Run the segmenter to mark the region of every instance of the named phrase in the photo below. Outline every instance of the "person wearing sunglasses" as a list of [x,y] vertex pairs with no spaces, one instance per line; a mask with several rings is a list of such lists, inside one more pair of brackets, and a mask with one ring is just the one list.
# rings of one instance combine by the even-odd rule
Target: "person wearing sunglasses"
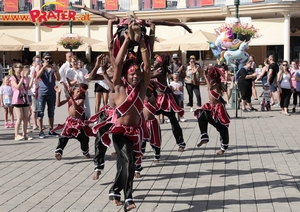
[[288,112],[288,108],[290,100],[293,90],[290,72],[288,68],[288,63],[287,61],[283,61],[282,65],[282,69],[279,72],[277,76],[277,83],[278,91],[280,95],[280,100],[281,114],[288,116],[290,116],[290,114]]
[[44,112],[46,104],[47,104],[48,110],[48,116],[50,128],[49,131],[49,136],[54,136],[58,137],[58,134],[56,132],[52,132],[54,121],[54,115],[56,99],[56,92],[54,88],[56,84],[56,80],[60,82],[60,76],[59,71],[57,67],[53,65],[53,61],[50,53],[46,52],[45,52],[42,57],[42,63],[39,67],[38,65],[36,77],[38,80],[39,78],[38,98],[37,96],[38,108],[38,117],[39,137],[41,138],[45,138],[46,136],[44,132],[43,131],[43,122]]

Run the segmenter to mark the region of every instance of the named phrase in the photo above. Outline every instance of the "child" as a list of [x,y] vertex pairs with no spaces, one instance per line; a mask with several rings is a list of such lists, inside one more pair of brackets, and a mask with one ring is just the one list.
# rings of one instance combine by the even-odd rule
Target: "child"
[[68,142],[69,138],[76,138],[80,143],[82,152],[86,159],[90,158],[89,149],[89,136],[95,136],[93,133],[91,128],[84,123],[85,114],[84,116],[84,105],[85,93],[87,88],[86,84],[81,83],[74,88],[73,92],[69,93],[68,89],[66,89],[68,93],[69,98],[62,101],[60,99],[61,89],[56,86],[55,89],[57,94],[56,104],[58,108],[68,102],[68,111],[69,115],[66,120],[65,124],[56,126],[52,131],[57,131],[55,130],[63,129],[57,147],[55,151],[55,157],[58,161],[62,159],[63,151]]
[[270,101],[272,93],[271,92],[269,89],[269,84],[267,83],[265,83],[263,89],[264,89],[260,96],[261,97],[263,97],[263,101],[261,103],[261,111],[265,111],[265,108],[268,112],[269,111],[271,110],[271,106]]
[[[12,102],[13,91],[11,86],[10,83],[10,79],[9,81],[10,76],[6,76],[3,78],[3,82],[0,88],[0,107],[1,105],[4,109],[4,114],[5,128],[14,128],[14,118]],[[11,122],[9,125],[8,122],[8,112],[9,112],[11,120]]]
[[[170,83],[170,87],[173,92],[175,97],[178,102],[178,104],[182,109],[183,107],[183,102],[184,98],[183,91],[183,84],[180,80],[179,82],[179,75],[177,74],[173,74],[173,81]],[[183,116],[181,118],[178,112],[178,121],[183,122],[185,122],[185,120]]]

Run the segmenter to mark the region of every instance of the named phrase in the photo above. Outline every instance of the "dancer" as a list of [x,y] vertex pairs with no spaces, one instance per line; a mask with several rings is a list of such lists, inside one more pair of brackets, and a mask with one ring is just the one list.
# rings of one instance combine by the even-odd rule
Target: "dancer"
[[220,134],[221,149],[216,153],[219,155],[223,155],[228,148],[229,140],[228,128],[230,123],[229,116],[225,107],[225,102],[222,96],[223,89],[222,87],[220,78],[222,74],[219,69],[213,66],[208,71],[206,70],[204,74],[205,79],[208,87],[209,95],[209,102],[205,103],[201,108],[196,110],[194,113],[195,118],[197,119],[201,134],[201,142],[196,146],[200,147],[204,144],[209,143],[209,138],[207,134],[207,128],[209,123],[215,127]]
[[156,87],[157,97],[156,107],[157,109],[156,115],[162,114],[168,117],[172,126],[172,131],[175,138],[176,142],[179,147],[178,152],[183,152],[185,148],[186,144],[184,141],[182,131],[177,119],[175,113],[179,113],[179,117],[183,117],[184,113],[183,109],[179,107],[174,97],[174,94],[168,86],[167,79],[168,67],[170,59],[170,56],[166,54],[161,55],[156,57],[154,64],[154,70],[151,77]]
[[[143,102],[150,78],[150,66],[149,55],[144,40],[140,39],[139,44],[141,51],[143,63],[143,72],[133,59],[130,58],[123,63],[125,64],[119,63],[114,73],[113,80],[115,91],[115,100],[116,108],[113,118],[114,124],[111,129],[113,141],[117,154],[117,171],[114,183],[110,190],[109,198],[112,200],[115,205],[121,205],[120,196],[120,192],[123,188],[125,198],[124,211],[129,211],[136,207],[132,198],[133,182],[135,167],[141,164],[142,157],[141,146],[141,139],[143,138],[142,119]],[[130,41],[127,30],[124,33],[124,42],[117,56],[116,61],[120,61],[120,58],[124,58]]]
[[60,124],[52,130],[54,131],[58,130],[63,129],[63,130],[59,139],[58,144],[55,151],[55,157],[58,161],[62,159],[63,151],[66,146],[70,138],[76,138],[80,143],[82,152],[86,159],[90,158],[89,149],[89,136],[94,136],[91,128],[84,123],[85,116],[84,115],[84,106],[85,92],[88,87],[85,83],[77,84],[71,93],[67,88],[66,90],[67,94],[68,94],[68,98],[60,102],[61,89],[55,85],[55,90],[57,94],[56,102],[56,106],[59,107],[67,103],[68,103],[68,111],[69,115],[66,120],[65,124]]
[[144,101],[144,106],[143,113],[145,117],[146,122],[146,126],[148,130],[150,137],[150,139],[146,140],[143,141],[142,146],[142,150],[143,154],[145,153],[147,141],[149,141],[150,144],[155,153],[153,162],[156,164],[158,163],[160,158],[161,142],[161,130],[158,121],[155,116],[156,112],[156,97],[155,87],[153,83],[150,83],[147,89],[146,94]]

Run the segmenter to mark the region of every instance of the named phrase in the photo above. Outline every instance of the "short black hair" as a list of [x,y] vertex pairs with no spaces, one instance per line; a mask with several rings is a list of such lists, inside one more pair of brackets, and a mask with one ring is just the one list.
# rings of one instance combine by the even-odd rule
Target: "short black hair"
[[51,53],[49,52],[44,52],[42,56],[44,58],[47,56],[51,56]]

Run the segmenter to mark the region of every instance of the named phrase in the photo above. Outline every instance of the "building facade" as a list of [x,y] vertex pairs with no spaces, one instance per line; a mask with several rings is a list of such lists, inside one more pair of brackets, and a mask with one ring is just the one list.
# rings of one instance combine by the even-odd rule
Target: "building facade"
[[[193,31],[201,30],[214,33],[214,29],[224,23],[225,18],[235,16],[236,12],[235,0],[168,0],[166,1],[156,0],[70,0],[74,4],[84,4],[88,7],[97,10],[103,10],[121,17],[125,17],[130,14],[142,19],[155,19],[182,22],[186,23]],[[272,53],[276,54],[279,60],[299,60],[300,54],[300,20],[300,0],[240,0],[239,11],[239,17],[251,17],[251,22],[256,28],[260,29],[261,38],[252,40],[250,44],[250,48],[248,52],[255,55],[260,64],[267,55]],[[0,20],[1,32],[11,35],[27,39],[33,42],[37,42],[60,36],[71,31],[68,21],[57,18],[48,20],[47,25],[45,22],[33,21],[30,15],[30,11],[37,10],[49,11],[50,10],[61,9],[61,4],[51,4],[52,0],[0,0]],[[90,14],[87,19],[86,12],[76,9],[77,16],[77,20],[72,22],[72,33],[96,39],[100,41],[106,41],[106,32],[107,20],[102,17]],[[168,27],[158,26],[156,32],[156,36],[162,39],[169,39],[183,35],[188,32],[179,27]],[[14,52],[6,52],[6,56],[8,60],[14,58],[23,58],[32,53],[26,53]],[[202,55],[203,59],[211,59],[212,55],[208,51]],[[93,54],[90,49],[86,51],[87,58],[91,58]],[[68,0],[55,0],[64,5],[68,5]],[[183,61],[186,57],[186,52],[182,52]],[[56,53],[59,58],[63,53]]]

